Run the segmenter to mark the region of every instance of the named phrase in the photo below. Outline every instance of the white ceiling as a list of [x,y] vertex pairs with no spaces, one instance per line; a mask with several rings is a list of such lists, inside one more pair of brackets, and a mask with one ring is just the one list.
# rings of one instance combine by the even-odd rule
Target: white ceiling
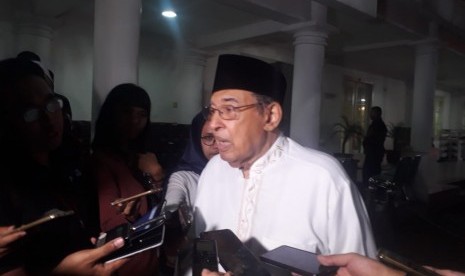
[[[242,43],[271,47],[286,54],[292,53],[292,34],[281,31],[288,25],[308,20],[310,0],[143,0],[142,31],[150,34],[166,36],[176,36],[172,33],[177,29],[184,40],[207,50],[217,50],[226,45]],[[326,53],[327,62],[355,69],[376,73],[411,82],[413,77],[414,53],[412,43],[425,38],[422,36],[371,17],[356,13],[330,8],[328,12],[328,22],[338,30],[330,34]],[[11,0],[11,5],[16,9],[39,16],[50,17],[60,20],[70,15],[82,17],[86,20],[93,20],[93,0]],[[465,93],[465,54],[449,50],[443,47],[439,50],[437,88]],[[168,21],[160,15],[162,9],[170,4],[178,13],[175,23]],[[5,2],[10,0],[0,0]]]

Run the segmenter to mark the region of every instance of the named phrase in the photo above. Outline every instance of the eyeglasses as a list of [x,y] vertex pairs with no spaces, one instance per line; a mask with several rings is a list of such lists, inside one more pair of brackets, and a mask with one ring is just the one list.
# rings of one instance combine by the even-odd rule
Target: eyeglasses
[[30,108],[26,110],[23,114],[23,118],[25,122],[31,123],[37,121],[40,117],[42,112],[57,113],[55,112],[61,111],[63,104],[62,100],[58,98],[54,97],[50,98],[52,99],[49,99],[43,108]]
[[204,135],[206,136],[202,136],[201,139],[202,143],[207,146],[212,146],[216,141],[213,135]]
[[206,106],[202,111],[203,115],[206,120],[209,120],[214,114],[216,110],[218,112],[220,117],[225,120],[237,120],[239,117],[239,113],[246,110],[261,104],[259,103],[254,103],[252,104],[246,105],[235,107],[237,106],[228,105],[224,105],[217,108],[214,108],[210,106]]

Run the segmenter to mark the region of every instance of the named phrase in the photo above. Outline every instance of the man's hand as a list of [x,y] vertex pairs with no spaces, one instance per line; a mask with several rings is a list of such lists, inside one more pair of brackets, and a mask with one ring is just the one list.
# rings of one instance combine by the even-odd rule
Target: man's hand
[[233,275],[232,272],[229,272],[223,273],[211,271],[207,269],[203,269],[202,272],[201,276],[231,276]]
[[319,261],[322,265],[331,266],[338,266],[339,268],[337,272],[337,276],[371,276],[375,275],[380,276],[404,276],[405,272],[400,271],[392,269],[375,260],[371,259],[355,253],[348,253],[350,254],[345,254],[325,256],[321,255],[317,256]]
[[93,275],[101,275],[103,276],[110,275],[127,261],[127,259],[123,259],[112,262],[108,264],[100,263],[99,260],[103,257],[120,248],[124,245],[124,241],[121,237],[111,241],[100,247],[93,249],[82,250],[71,254],[64,258],[60,263],[53,271],[54,275]]
[[9,226],[5,227],[0,227],[0,257],[2,257],[8,253],[9,247],[10,244],[15,241],[26,235],[26,231],[14,231],[14,226]]

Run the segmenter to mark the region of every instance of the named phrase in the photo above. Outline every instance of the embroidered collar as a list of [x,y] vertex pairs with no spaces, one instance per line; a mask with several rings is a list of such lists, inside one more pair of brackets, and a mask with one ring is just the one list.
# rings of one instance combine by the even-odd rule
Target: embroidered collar
[[280,134],[279,136],[270,149],[251,166],[250,171],[251,175],[254,174],[261,174],[266,167],[271,164],[275,162],[283,155],[284,149],[287,146],[288,142],[286,138],[283,134]]

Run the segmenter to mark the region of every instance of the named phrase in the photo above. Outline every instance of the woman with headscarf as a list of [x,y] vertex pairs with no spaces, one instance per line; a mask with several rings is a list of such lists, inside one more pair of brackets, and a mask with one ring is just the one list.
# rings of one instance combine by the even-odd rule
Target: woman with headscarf
[[211,129],[205,122],[203,115],[199,112],[192,121],[190,132],[190,140],[177,166],[169,178],[165,197],[166,201],[166,210],[171,211],[178,209],[179,205],[184,202],[185,202],[191,209],[195,200],[195,194],[199,177],[208,160],[218,153],[218,149]]
[[[147,212],[160,200],[155,196],[142,197],[137,200],[131,201],[116,208],[110,204],[117,199],[126,198],[146,191],[162,184],[163,172],[154,153],[146,153],[146,141],[149,129],[151,104],[150,99],[146,91],[137,85],[126,83],[117,86],[111,90],[102,106],[99,116],[96,122],[95,135],[92,146],[94,151],[92,157],[95,181],[98,187],[101,231],[106,232],[117,226],[128,222],[132,222]],[[157,271],[157,255],[155,250],[148,250],[133,257],[119,270],[118,275],[154,275]]]
[[181,208],[188,212],[192,211],[196,193],[198,180],[203,169],[211,158],[219,152],[211,129],[206,122],[202,113],[198,113],[193,119],[191,124],[189,141],[180,160],[168,179],[166,195],[165,193],[166,206],[165,211],[173,212],[173,216],[167,223],[168,230],[166,233],[165,240],[161,257],[161,268],[169,271],[174,269],[175,264],[178,251],[186,241],[186,229],[182,229],[187,225],[182,225],[180,215],[183,212],[178,210],[182,204],[187,208]]

